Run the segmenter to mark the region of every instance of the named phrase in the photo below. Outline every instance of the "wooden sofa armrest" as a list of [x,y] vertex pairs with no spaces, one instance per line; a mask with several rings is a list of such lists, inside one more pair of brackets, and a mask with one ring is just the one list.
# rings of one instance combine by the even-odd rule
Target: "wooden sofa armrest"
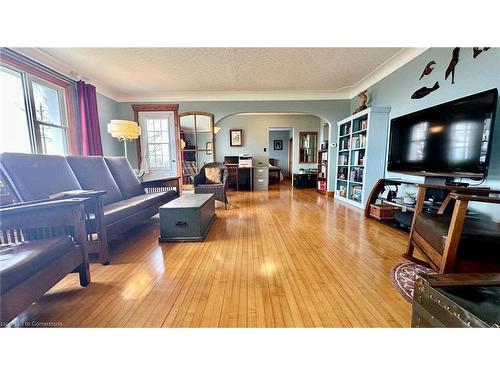
[[146,189],[147,192],[159,192],[171,190],[175,190],[180,195],[180,177],[169,177],[167,178],[160,178],[142,182],[142,186]]
[[66,234],[70,234],[78,244],[82,245],[83,251],[87,260],[86,242],[85,216],[84,211],[87,198],[74,198],[55,201],[37,202],[30,202],[4,207],[0,209],[0,243],[19,242],[25,240],[33,240],[53,237]]
[[14,218],[21,216],[29,216],[29,218],[35,218],[40,215],[44,215],[44,217],[53,217],[56,223],[60,222],[65,223],[64,221],[58,219],[58,213],[66,211],[71,211],[74,206],[82,206],[88,198],[70,198],[68,199],[35,201],[21,202],[0,208],[0,217],[3,225],[10,222]]

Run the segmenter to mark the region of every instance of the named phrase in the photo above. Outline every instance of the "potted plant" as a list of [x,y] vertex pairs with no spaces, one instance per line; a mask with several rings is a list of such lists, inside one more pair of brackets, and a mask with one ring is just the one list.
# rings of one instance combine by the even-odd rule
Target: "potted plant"
[[416,193],[412,192],[406,192],[404,195],[403,199],[403,203],[405,204],[414,205],[415,203],[415,201]]

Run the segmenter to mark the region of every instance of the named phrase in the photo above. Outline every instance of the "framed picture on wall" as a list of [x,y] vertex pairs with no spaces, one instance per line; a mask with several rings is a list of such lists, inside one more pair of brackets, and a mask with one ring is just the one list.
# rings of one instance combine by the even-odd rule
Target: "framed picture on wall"
[[283,141],[281,140],[274,140],[274,150],[283,150]]
[[243,145],[242,138],[242,129],[231,129],[230,132],[230,146],[233,147],[240,147]]

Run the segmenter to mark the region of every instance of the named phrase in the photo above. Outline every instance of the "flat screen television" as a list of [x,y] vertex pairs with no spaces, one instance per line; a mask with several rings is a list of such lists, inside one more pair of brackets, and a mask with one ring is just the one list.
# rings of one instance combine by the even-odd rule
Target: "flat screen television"
[[392,119],[390,127],[390,135],[387,171],[429,176],[484,178],[487,174],[492,143],[498,93],[497,89],[493,89],[462,98],[413,113]]

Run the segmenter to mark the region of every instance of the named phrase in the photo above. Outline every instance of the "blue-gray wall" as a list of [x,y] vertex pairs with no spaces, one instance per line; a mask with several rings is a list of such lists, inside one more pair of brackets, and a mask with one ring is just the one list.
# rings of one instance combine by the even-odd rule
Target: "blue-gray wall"
[[[276,159],[277,165],[281,170],[284,176],[287,177],[288,175],[288,169],[289,147],[289,138],[290,130],[281,130],[279,131],[269,131],[269,158]],[[274,140],[282,140],[282,150],[274,150]]]
[[[445,82],[444,75],[450,61],[453,48],[431,48],[368,89],[368,93],[371,99],[369,105],[379,107],[386,106],[391,107],[390,117],[393,118],[465,96],[480,92],[500,86],[500,48],[494,48],[480,54],[475,60],[472,56],[472,48],[461,48],[459,60],[455,70],[455,83],[451,85],[451,75]],[[500,109],[496,117],[496,128],[494,135],[489,174],[483,185],[500,189]],[[436,81],[439,81],[440,88],[422,99],[410,99],[413,92],[423,86],[432,87]],[[496,220],[500,220],[500,207],[493,205],[476,205],[475,207]],[[423,177],[386,172],[386,177],[393,177],[416,181],[423,181]],[[418,80],[426,64],[433,60],[437,63],[430,75]],[[358,99],[354,98],[351,102],[351,110],[358,106]]]
[[[391,107],[391,118],[415,111],[471,94],[500,86],[500,49],[494,48],[479,55],[476,59],[472,59],[472,48],[461,48],[460,61],[456,67],[455,84],[451,85],[451,79],[444,81],[444,73],[451,58],[452,48],[431,48],[368,89],[371,98],[370,105],[381,107],[386,106]],[[223,118],[236,113],[255,112],[300,112],[319,116],[331,124],[328,136],[321,137],[329,139],[331,143],[336,141],[337,131],[336,123],[349,115],[358,104],[358,99],[348,100],[275,101],[231,101],[181,102],[179,112],[202,111],[214,114],[216,123],[220,122]],[[123,154],[120,150],[122,145],[105,134],[105,126],[111,117],[117,117],[121,119],[133,119],[132,103],[119,103],[99,95],[99,108],[105,154]],[[498,126],[500,116],[497,114],[497,128],[494,134],[493,149],[489,175],[484,185],[500,188],[500,130]],[[441,88],[422,99],[416,100],[410,99],[412,93],[422,86],[432,86],[438,80]],[[418,80],[425,65],[433,59],[437,64],[431,75]],[[483,205],[480,209],[500,221],[500,208]],[[386,177],[398,177],[419,181],[423,179],[415,176],[386,173]],[[128,148],[131,163],[136,165],[135,144],[131,143]],[[336,149],[329,148],[329,165],[333,168],[336,162]],[[329,191],[334,191],[334,170],[329,172]],[[261,141],[267,144],[267,138]]]
[[[214,101],[192,102],[180,102],[179,113],[185,112],[196,111],[208,112],[214,114],[215,121],[217,125],[223,118],[237,113],[296,112],[315,115],[320,117],[331,124],[328,139],[336,140],[337,134],[337,122],[350,115],[351,100],[305,100],[295,101],[291,100],[289,101]],[[119,118],[133,120],[133,111],[131,106],[133,103],[119,102]],[[132,165],[137,165],[135,150],[135,145],[131,142],[128,147],[129,153],[129,159]],[[336,162],[336,149],[330,147],[329,152],[330,164],[334,166]],[[328,190],[334,192],[334,185],[335,173],[329,173]],[[219,155],[218,149],[215,154]],[[305,168],[311,167],[307,164]]]

